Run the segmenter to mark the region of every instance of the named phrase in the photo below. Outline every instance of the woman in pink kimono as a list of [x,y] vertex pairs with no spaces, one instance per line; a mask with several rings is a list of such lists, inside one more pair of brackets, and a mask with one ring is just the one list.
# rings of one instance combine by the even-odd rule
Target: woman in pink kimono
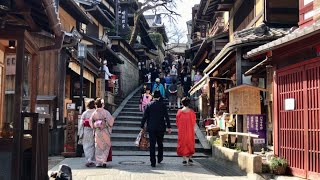
[[106,167],[106,165],[111,147],[111,137],[112,127],[114,122],[114,118],[112,116],[108,111],[104,109],[104,104],[103,99],[99,98],[95,101],[96,108],[97,108],[90,119],[90,123],[91,127],[93,127],[95,135],[95,150],[96,166],[99,167]]
[[152,95],[150,93],[150,88],[147,87],[146,90],[147,91],[143,94],[142,95],[140,101],[140,111],[144,112],[146,105],[151,102],[152,98]]

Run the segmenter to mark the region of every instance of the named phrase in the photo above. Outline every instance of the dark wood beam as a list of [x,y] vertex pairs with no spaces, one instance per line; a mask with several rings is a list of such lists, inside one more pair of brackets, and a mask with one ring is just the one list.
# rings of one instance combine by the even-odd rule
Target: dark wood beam
[[31,8],[27,7],[25,7],[25,9],[21,12],[25,19],[27,23],[30,27],[31,30],[34,31],[39,31],[41,30],[39,26],[36,24],[31,15]]
[[30,34],[26,31],[24,35],[25,35],[25,39],[26,47],[29,52],[29,53],[34,54],[38,54],[39,52],[39,48],[37,44],[35,42]]
[[21,37],[17,39],[17,42],[16,70],[15,83],[15,89],[14,104],[13,125],[14,129],[13,136],[14,134],[13,141],[12,164],[12,179],[15,180],[20,180],[22,177],[23,151],[23,133],[21,130],[22,126],[23,128],[22,117],[22,106],[23,88],[24,66],[23,66],[25,50],[25,44],[24,39],[25,38]]
[[241,48],[237,48],[236,51],[236,85],[238,86],[242,84],[242,50]]
[[31,113],[35,113],[36,111],[37,98],[38,86],[38,70],[39,56],[35,54],[32,55],[31,64],[31,78],[29,79],[32,79],[31,84],[30,102],[30,111]]
[[258,64],[258,62],[254,62],[246,60],[243,60],[242,63],[242,67],[252,67]]
[[270,8],[266,10],[268,11],[267,12],[271,14],[299,14],[299,9],[297,8]]

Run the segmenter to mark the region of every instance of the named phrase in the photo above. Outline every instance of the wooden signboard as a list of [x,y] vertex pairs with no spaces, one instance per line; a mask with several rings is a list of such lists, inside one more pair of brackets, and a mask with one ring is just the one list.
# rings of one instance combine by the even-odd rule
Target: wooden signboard
[[249,85],[241,85],[227,90],[224,92],[229,92],[229,112],[232,114],[240,114],[244,115],[249,114],[261,114],[260,95],[260,91],[267,91],[264,89],[260,88]]
[[99,78],[97,79],[96,80],[96,97],[98,97],[103,98],[105,95],[105,79]]
[[76,109],[76,104],[72,103],[73,104],[67,104],[67,117],[66,128],[65,147],[65,152],[62,153],[63,156],[68,157],[72,157],[76,156],[75,147],[75,123],[77,120],[77,116],[75,111]]

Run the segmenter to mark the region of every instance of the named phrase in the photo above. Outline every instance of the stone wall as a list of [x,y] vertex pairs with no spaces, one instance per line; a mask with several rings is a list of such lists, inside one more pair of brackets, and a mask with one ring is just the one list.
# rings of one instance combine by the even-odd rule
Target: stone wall
[[239,166],[241,170],[243,170],[247,172],[248,173],[261,173],[262,171],[262,160],[261,156],[252,154],[249,154],[245,152],[239,152],[235,150],[224,147],[219,146],[217,145],[213,145],[212,148],[212,156],[215,158],[233,162]]
[[130,61],[123,55],[119,53],[118,54],[120,58],[120,59],[124,61],[124,64],[120,64],[114,67],[114,70],[118,72],[120,72],[120,93],[123,98],[124,98],[132,91],[139,86],[139,71],[138,66],[134,64]]

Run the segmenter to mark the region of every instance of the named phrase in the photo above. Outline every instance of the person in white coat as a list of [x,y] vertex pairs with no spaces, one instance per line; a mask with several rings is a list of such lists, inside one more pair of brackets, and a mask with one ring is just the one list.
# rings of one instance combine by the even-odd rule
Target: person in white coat
[[112,75],[113,77],[113,74],[111,74],[107,65],[107,61],[105,59],[103,62],[103,70],[105,73],[105,91],[108,91],[108,79],[109,81]]
[[107,61],[106,60],[103,62],[104,66],[103,64],[103,69],[105,72],[105,80],[109,80],[111,77],[112,76],[114,75],[112,74],[111,74],[107,65]]

